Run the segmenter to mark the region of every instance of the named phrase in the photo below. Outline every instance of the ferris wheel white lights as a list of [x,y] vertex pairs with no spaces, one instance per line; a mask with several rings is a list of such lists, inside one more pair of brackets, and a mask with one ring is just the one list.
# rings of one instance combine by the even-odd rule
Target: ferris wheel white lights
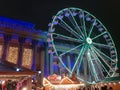
[[[51,42],[49,46],[52,47],[50,51],[54,51],[56,55],[66,70],[71,74],[75,73],[78,79],[84,81],[86,77],[87,83],[92,83],[92,81],[98,82],[106,78],[106,77],[110,77],[114,76],[116,68],[117,68],[117,62],[118,58],[117,57],[117,53],[114,42],[111,37],[111,36],[108,31],[105,27],[98,19],[88,12],[84,10],[77,8],[65,8],[57,13],[54,17],[49,27],[49,31],[50,35],[49,40],[51,40]],[[68,66],[65,62],[64,59],[66,55],[70,55],[70,56],[69,60],[71,64],[70,65],[72,66]],[[60,42],[61,46],[61,47],[58,48],[58,45]],[[67,48],[62,48],[63,45],[63,47],[65,46],[69,48],[65,49]],[[86,69],[85,67],[84,65],[86,65]],[[70,54],[75,54],[73,55]],[[86,73],[87,75],[84,74]]]

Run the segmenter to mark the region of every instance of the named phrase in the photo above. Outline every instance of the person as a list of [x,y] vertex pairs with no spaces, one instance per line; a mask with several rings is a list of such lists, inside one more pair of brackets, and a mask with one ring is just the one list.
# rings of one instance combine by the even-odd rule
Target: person
[[107,86],[103,86],[105,87],[101,87],[101,90],[107,90]]
[[0,90],[2,90],[2,85],[0,83]]
[[110,86],[108,90],[113,90],[112,86],[111,88]]

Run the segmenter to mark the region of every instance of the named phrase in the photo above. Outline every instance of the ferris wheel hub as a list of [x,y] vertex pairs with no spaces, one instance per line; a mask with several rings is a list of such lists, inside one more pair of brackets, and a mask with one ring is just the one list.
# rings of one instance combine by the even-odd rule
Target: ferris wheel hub
[[88,37],[87,36],[86,41],[88,44],[92,44],[92,39]]

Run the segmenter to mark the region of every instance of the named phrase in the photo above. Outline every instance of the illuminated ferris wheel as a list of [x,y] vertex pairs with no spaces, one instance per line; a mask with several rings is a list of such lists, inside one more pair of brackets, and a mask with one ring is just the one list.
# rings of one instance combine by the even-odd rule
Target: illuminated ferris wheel
[[[78,79],[84,81],[86,80],[87,82],[92,83],[93,81],[97,82],[102,80],[106,78],[107,77],[113,77],[116,71],[117,67],[117,61],[118,61],[117,57],[117,53],[114,42],[113,41],[110,34],[102,23],[94,16],[88,12],[84,10],[77,8],[66,8],[60,11],[54,16],[49,28],[49,32],[48,36],[49,42],[49,48],[53,51],[54,51],[60,61],[66,70],[71,74],[75,73]],[[65,63],[65,60],[63,59],[67,54],[72,54],[69,59],[70,59],[70,66]],[[61,53],[60,49],[63,49]],[[69,66],[70,67],[72,68],[70,70]],[[60,45],[61,47],[61,48],[59,47]],[[73,54],[74,52],[74,56]]]

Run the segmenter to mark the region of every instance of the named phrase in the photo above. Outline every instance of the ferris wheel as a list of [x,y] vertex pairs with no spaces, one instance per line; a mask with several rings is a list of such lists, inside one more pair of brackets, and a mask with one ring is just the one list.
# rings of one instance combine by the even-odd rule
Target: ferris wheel
[[[77,8],[65,8],[57,13],[53,18],[52,22],[49,25],[49,31],[48,38],[49,42],[49,47],[52,52],[55,52],[56,55],[66,70],[71,74],[76,74],[77,78],[80,80],[85,81],[85,80],[90,83],[94,82],[92,81],[98,82],[106,78],[107,77],[112,77],[115,75],[117,68],[117,61],[118,61],[117,57],[117,53],[114,42],[110,34],[103,24],[94,16],[88,12],[84,10]],[[70,65],[67,64],[65,60],[66,60],[65,56],[69,54],[70,55],[69,59],[70,61]]]

